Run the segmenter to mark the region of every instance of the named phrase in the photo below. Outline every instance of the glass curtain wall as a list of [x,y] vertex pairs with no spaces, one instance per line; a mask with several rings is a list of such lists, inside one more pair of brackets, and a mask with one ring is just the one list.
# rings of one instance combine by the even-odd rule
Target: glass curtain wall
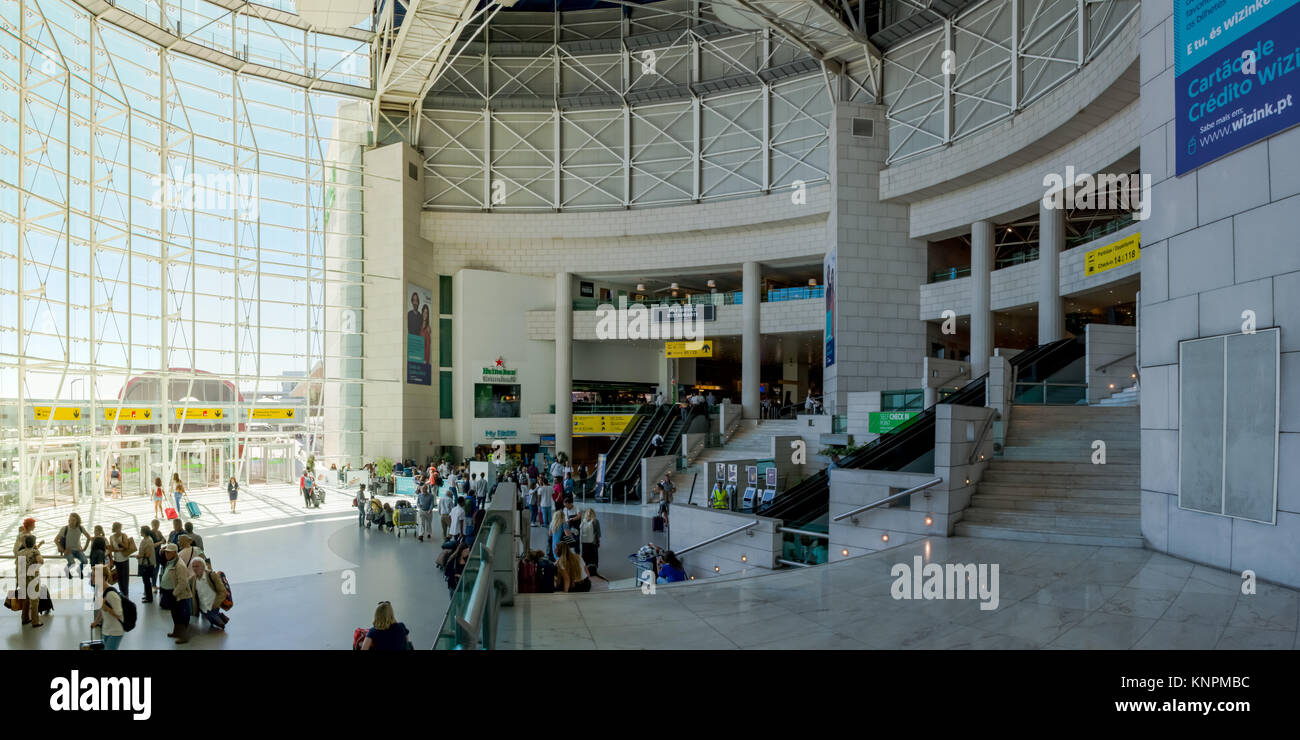
[[[361,153],[369,125],[369,101],[245,74],[174,51],[98,18],[71,0],[8,0],[0,5],[0,491],[5,506],[27,509],[109,496],[144,496],[152,479],[180,475],[189,488],[220,485],[231,476],[253,482],[292,481],[310,454],[320,464],[361,464],[363,254]],[[182,7],[202,30],[188,39],[227,53],[222,38],[243,57],[317,78],[369,86],[365,44],[234,14],[217,6],[188,0],[176,3],[119,2],[118,6],[173,32]]]

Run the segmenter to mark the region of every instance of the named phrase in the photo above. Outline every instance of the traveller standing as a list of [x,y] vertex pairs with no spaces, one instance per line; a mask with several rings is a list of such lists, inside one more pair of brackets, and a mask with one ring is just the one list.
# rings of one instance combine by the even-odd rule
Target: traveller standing
[[358,523],[359,527],[364,527],[366,523],[366,516],[368,505],[365,490],[365,484],[361,483],[355,501],[358,512]]
[[92,632],[95,627],[100,627],[105,650],[118,650],[125,633],[124,622],[123,596],[117,590],[110,587],[107,582],[107,569],[95,567],[92,571],[92,581],[98,597],[99,608],[91,625]]
[[656,432],[651,439],[652,457],[660,457],[663,453],[663,438],[660,433]]
[[419,525],[418,541],[423,542],[426,536],[432,539],[432,527],[433,515],[436,504],[435,498],[426,485],[421,487],[416,503],[419,514]]
[[67,564],[66,573],[70,579],[72,575],[72,566],[74,562],[78,563],[78,578],[85,576],[85,567],[88,561],[83,549],[83,540],[88,543],[91,539],[90,535],[85,529],[78,514],[74,512],[69,515],[68,522],[59,532],[56,537],[55,542],[59,554],[63,556]]
[[41,585],[40,578],[40,566],[45,562],[39,550],[39,544],[33,534],[19,534],[20,539],[15,553],[18,570],[15,581],[18,589],[19,610],[22,616],[22,625],[44,626],[38,611]]
[[137,547],[133,539],[124,532],[120,522],[114,522],[111,527],[111,534],[108,540],[108,552],[111,558],[117,583],[123,595],[129,598],[130,566],[130,556],[135,553]]
[[239,485],[235,477],[232,476],[228,482],[227,488],[230,507],[230,511],[232,514],[236,513],[236,506],[239,489]]
[[175,503],[175,511],[179,514],[181,510],[181,505],[182,497],[185,491],[184,487],[180,479],[178,474],[174,473],[171,480],[172,495]]
[[167,547],[169,562],[168,573],[172,578],[171,597],[171,613],[173,624],[173,631],[166,636],[175,639],[177,644],[188,643],[188,633],[193,597],[193,572],[187,559],[193,557],[192,551],[187,547],[183,557],[180,548],[169,543]]
[[566,518],[563,511],[554,511],[549,528],[548,549],[548,556],[554,558],[563,539],[566,529]]
[[464,498],[458,497],[456,504],[451,510],[449,524],[449,536],[453,539],[463,538],[466,530],[466,512],[464,508],[465,504]]
[[451,514],[454,504],[449,486],[446,486],[441,489],[437,502],[437,506],[442,532],[443,541],[446,541],[449,535],[449,530],[451,519]]
[[147,527],[142,527],[139,547],[136,553],[138,572],[144,588],[144,596],[141,603],[151,603],[153,599],[153,588],[157,563],[157,553],[151,530]]
[[164,493],[161,478],[155,476],[154,483],[154,488],[152,497],[154,505],[154,516],[161,518],[165,516],[164,507]]
[[580,548],[579,553],[587,565],[590,576],[606,580],[598,574],[599,553],[601,536],[601,528],[595,509],[589,508],[583,511],[580,529]]

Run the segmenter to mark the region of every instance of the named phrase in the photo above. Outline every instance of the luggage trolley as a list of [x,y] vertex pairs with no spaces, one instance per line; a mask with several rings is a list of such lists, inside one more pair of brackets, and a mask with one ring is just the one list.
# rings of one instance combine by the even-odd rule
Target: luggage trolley
[[413,507],[394,507],[393,522],[395,532],[399,538],[403,529],[409,529],[413,531],[417,528],[417,510]]
[[655,560],[662,553],[659,549],[651,545],[645,545],[636,552],[628,555],[628,560],[636,567],[636,580],[638,585],[648,584],[652,585],[656,582]]

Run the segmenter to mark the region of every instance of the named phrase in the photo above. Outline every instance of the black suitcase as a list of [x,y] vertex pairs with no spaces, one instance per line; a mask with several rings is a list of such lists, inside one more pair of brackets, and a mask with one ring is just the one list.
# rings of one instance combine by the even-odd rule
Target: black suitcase
[[652,521],[653,531],[660,532],[664,531],[665,526],[665,522],[663,516],[655,516]]
[[101,639],[94,639],[94,629],[92,626],[91,631],[91,639],[89,640],[80,642],[79,647],[80,650],[104,650],[105,648],[102,638],[102,630],[101,633]]

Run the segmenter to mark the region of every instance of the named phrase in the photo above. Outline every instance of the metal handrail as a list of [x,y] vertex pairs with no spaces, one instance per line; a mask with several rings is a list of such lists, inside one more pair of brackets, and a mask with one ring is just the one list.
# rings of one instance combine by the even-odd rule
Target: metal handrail
[[1110,366],[1136,356],[1136,351],[1127,355],[1111,361],[1100,366],[1094,369],[1098,372],[1103,371]]
[[720,540],[735,534],[753,528],[761,522],[757,519],[746,524],[710,538],[681,550],[674,551],[678,557],[691,551]]
[[996,412],[992,412],[987,417],[982,428],[980,433],[977,438],[974,446],[968,458],[968,465],[974,464],[976,457],[980,450],[986,435],[991,428]]
[[[475,650],[478,645],[478,638],[490,590],[495,595],[495,586],[491,571],[492,562],[494,558],[496,541],[500,531],[500,525],[494,520],[490,525],[481,546],[481,556],[473,587],[463,615],[457,616],[457,623],[461,633],[460,642]],[[489,650],[494,646],[488,645]]]
[[813,567],[811,564],[794,561],[783,559],[778,559],[777,562],[786,565],[796,567]]
[[935,479],[877,501],[849,511],[832,518],[832,521],[840,521],[847,518],[853,517],[868,510],[909,495],[925,490],[942,482],[943,478],[935,478]]
[[777,527],[778,531],[783,532],[787,532],[800,535],[804,535],[822,539],[829,539],[829,534],[788,527]]

